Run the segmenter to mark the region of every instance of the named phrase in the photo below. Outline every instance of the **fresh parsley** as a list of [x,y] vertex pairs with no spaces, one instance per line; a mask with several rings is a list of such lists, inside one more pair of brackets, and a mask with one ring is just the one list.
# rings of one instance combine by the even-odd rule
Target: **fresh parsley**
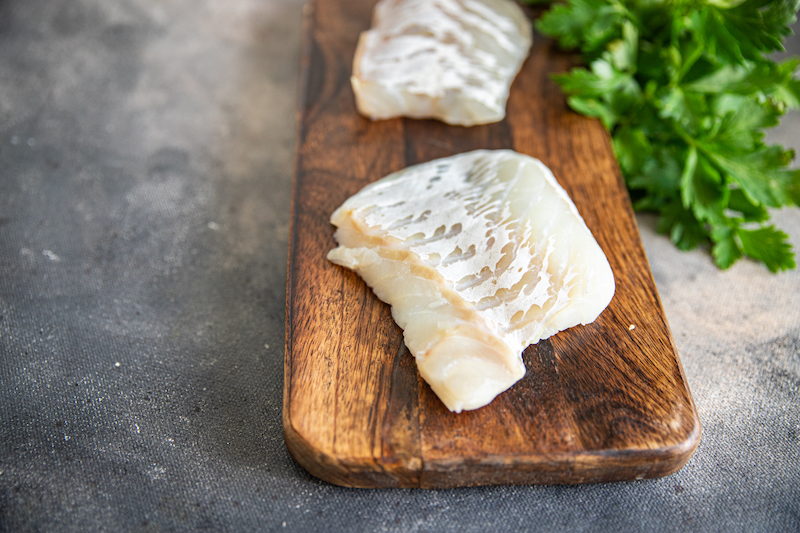
[[787,109],[800,107],[800,81],[793,79],[800,60],[773,61],[765,55],[783,49],[782,41],[791,31],[800,0],[570,0],[552,6],[536,23],[538,31],[555,39],[563,48],[580,50],[587,66],[554,76],[568,97],[568,104],[579,113],[600,119],[611,135],[618,160],[636,209],[658,212],[658,226],[681,250],[708,244],[716,264],[725,269],[744,255],[764,263],[773,272],[796,267],[794,255],[787,235],[769,223],[769,209],[800,204],[800,171],[787,169],[795,152],[764,142],[764,129],[775,126]]

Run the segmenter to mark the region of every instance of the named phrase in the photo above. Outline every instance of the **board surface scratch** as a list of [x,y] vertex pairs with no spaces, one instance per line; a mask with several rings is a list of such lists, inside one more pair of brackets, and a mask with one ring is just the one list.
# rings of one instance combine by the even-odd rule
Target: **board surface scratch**
[[[286,444],[294,459],[315,476],[335,484],[359,487],[446,487],[506,484],[580,483],[660,477],[674,472],[687,462],[700,439],[699,421],[640,239],[632,209],[606,134],[600,123],[571,113],[550,74],[570,68],[571,57],[556,52],[550,42],[536,35],[531,53],[512,87],[505,121],[466,129],[429,120],[397,119],[373,122],[358,115],[349,79],[358,34],[369,27],[374,0],[328,0],[314,3],[307,13],[303,55],[288,271],[283,421]],[[481,148],[509,148],[543,160],[567,191],[608,258],[616,279],[616,295],[595,323],[567,330],[524,351],[527,376],[484,408],[458,414],[450,413],[422,380],[385,303],[380,302],[357,275],[326,260],[326,253],[335,246],[329,216],[341,203],[364,186],[406,166]]]

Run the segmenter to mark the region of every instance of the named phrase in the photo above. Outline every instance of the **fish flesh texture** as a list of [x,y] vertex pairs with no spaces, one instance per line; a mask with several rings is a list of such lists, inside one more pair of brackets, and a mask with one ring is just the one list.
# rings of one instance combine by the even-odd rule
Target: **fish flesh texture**
[[328,253],[328,260],[357,272],[381,300],[391,305],[393,318],[403,330],[405,343],[416,360],[420,374],[449,409],[456,412],[483,407],[524,376],[523,349],[564,329],[593,322],[610,302],[616,286],[608,260],[572,202],[548,168],[536,159],[508,150],[479,150],[406,168],[365,187],[336,210],[331,219],[339,246]]
[[356,50],[351,80],[359,113],[376,120],[404,116],[415,118],[435,118],[454,125],[469,126],[501,121],[504,117],[510,86],[528,54],[532,41],[531,23],[513,0],[382,0],[376,5],[371,29],[361,34]]
[[525,375],[522,353],[526,347],[570,327],[593,322],[607,306],[616,290],[609,262],[566,192],[543,162],[510,150],[478,150],[410,167],[372,183],[344,202],[331,216],[339,246],[329,252],[328,260],[357,272],[381,300],[390,304],[395,321],[403,329],[405,343],[415,358],[420,373],[445,405],[455,412],[483,407]]

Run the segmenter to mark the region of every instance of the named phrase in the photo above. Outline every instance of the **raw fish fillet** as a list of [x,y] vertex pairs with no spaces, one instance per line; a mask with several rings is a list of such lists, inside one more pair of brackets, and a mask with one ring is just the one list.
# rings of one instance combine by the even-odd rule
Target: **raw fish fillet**
[[416,118],[436,118],[450,124],[467,126],[496,122],[503,119],[510,86],[528,53],[532,42],[531,24],[517,4],[511,0],[381,0],[375,7],[372,29],[361,34],[356,51],[351,79],[359,112],[373,119],[383,119],[401,116]]
[[527,346],[565,329],[594,321],[610,302],[616,285],[609,263],[572,202],[548,168],[536,159],[508,150],[479,150],[414,166],[395,173],[365,187],[335,211],[330,221],[338,228],[334,234],[339,246],[328,253],[328,260],[358,272],[381,300],[390,304],[395,321],[403,329],[405,343],[415,357],[420,374],[449,409],[456,412],[482,407],[525,375],[522,353]]

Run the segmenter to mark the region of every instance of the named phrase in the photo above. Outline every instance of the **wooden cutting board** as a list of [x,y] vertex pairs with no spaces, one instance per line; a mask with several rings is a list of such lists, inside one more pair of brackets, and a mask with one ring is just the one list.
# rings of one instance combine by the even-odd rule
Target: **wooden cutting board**
[[[570,67],[571,57],[557,53],[551,43],[537,35],[531,54],[513,85],[504,122],[464,129],[434,121],[400,119],[372,122],[357,114],[349,79],[358,34],[369,27],[374,0],[326,0],[314,2],[306,14],[288,273],[283,423],[286,443],[293,458],[315,476],[335,484],[358,487],[413,487],[434,488],[478,485],[576,483],[649,478],[673,473],[686,463],[699,441],[700,425],[640,239],[634,215],[606,133],[600,124],[571,112],[550,74]],[[525,350],[526,377],[483,409],[457,414],[449,412],[420,377],[389,310],[355,274],[326,261],[326,253],[335,246],[329,218],[336,207],[367,184],[405,166],[480,148],[510,148],[543,160],[567,190],[610,261],[616,280],[616,296],[594,324],[572,328]]]

